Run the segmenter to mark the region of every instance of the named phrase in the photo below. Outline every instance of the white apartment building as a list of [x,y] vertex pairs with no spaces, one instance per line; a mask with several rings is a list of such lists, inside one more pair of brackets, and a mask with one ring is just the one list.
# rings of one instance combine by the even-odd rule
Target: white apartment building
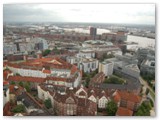
[[75,64],[79,62],[79,58],[72,56],[68,56],[66,59],[66,61],[72,64]]
[[102,72],[106,75],[104,76],[109,76],[113,74],[113,71],[114,63],[109,61],[105,61],[103,62],[99,62],[99,72]]
[[85,71],[83,72],[88,72],[89,73],[96,70],[98,67],[98,63],[100,62],[96,59],[90,58],[81,58],[80,62],[78,63],[78,67],[79,69]]

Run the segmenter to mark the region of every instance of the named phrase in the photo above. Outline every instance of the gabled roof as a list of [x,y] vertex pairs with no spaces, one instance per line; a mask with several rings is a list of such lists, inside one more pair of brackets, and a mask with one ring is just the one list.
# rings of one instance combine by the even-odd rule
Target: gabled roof
[[94,96],[96,99],[96,94],[95,90],[91,89],[89,90],[88,91],[88,99],[90,96]]
[[67,90],[65,94],[58,93],[56,92],[54,96],[54,100],[60,103],[66,104],[64,103],[68,102],[66,101],[69,97],[70,98],[75,101],[74,102],[76,105],[77,103],[76,96],[74,95],[74,91],[72,90]]
[[99,95],[99,99],[101,99],[104,95],[107,99],[108,95],[103,89],[101,92],[100,90],[98,97]]

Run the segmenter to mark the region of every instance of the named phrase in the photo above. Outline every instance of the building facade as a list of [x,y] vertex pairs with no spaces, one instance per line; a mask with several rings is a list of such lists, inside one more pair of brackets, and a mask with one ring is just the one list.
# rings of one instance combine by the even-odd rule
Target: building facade
[[86,73],[89,73],[96,70],[97,68],[98,70],[98,65],[99,61],[97,59],[89,58],[81,58],[80,62],[78,64],[78,68],[81,70]]
[[104,76],[109,76],[113,74],[113,71],[114,63],[109,61],[107,62],[108,61],[104,62],[106,61],[102,62],[99,62],[99,72],[102,72],[106,75]]

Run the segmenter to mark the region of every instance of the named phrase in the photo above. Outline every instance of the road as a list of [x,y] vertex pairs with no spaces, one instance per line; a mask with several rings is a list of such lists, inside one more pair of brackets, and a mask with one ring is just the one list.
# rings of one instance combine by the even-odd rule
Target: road
[[[149,91],[151,91],[154,95],[155,96],[155,94],[153,90],[144,79],[140,77],[141,78],[139,78],[142,85],[145,85],[143,86],[149,89]],[[155,102],[155,98],[154,99],[152,95],[150,95],[150,92],[149,95],[153,101],[154,102]]]

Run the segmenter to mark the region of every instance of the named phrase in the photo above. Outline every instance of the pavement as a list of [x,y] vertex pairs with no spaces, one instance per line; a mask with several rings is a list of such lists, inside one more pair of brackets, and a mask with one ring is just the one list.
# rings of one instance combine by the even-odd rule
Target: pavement
[[[145,86],[142,87],[145,87],[146,90],[147,88],[154,93],[154,91],[152,89],[145,80],[140,77],[140,83]],[[148,96],[154,101],[152,102],[155,102],[155,98],[153,98],[150,94],[150,92]]]

